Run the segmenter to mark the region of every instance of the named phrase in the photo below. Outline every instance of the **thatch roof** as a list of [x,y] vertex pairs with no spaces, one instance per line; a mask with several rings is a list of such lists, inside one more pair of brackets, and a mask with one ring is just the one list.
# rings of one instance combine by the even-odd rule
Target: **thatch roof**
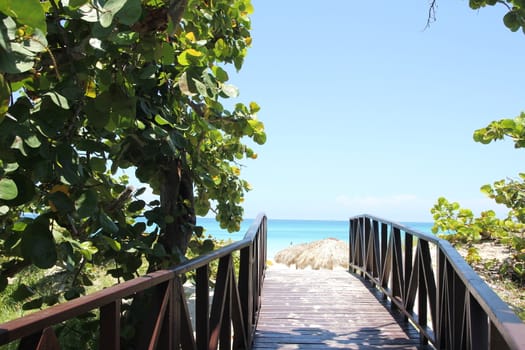
[[291,246],[278,252],[274,257],[275,262],[285,264],[288,266],[295,265],[296,268],[301,269],[309,267],[313,269],[333,269],[336,267],[348,268],[349,254],[349,248],[346,242],[333,238],[327,238],[325,239]]

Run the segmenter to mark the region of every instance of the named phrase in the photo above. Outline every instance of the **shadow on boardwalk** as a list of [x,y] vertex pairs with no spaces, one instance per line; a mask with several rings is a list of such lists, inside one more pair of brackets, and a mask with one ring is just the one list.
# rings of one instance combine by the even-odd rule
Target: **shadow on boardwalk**
[[428,349],[428,347],[421,346],[412,340],[405,337],[396,338],[386,335],[382,335],[380,329],[363,327],[351,333],[335,333],[324,329],[312,327],[314,328],[301,328],[293,329],[289,332],[263,331],[259,332],[256,341],[255,345],[252,349],[280,349],[284,350],[293,349],[392,349]]
[[391,311],[378,292],[347,271],[270,269],[267,274],[263,291],[263,300],[253,349],[348,349],[425,349],[432,348],[419,344],[419,335],[411,325],[403,320],[401,314]]

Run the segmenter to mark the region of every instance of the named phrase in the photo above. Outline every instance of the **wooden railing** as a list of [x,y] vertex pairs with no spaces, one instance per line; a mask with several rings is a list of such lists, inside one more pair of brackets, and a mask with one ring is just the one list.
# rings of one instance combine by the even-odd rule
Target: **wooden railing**
[[[139,337],[133,347],[138,349],[218,349],[249,349],[253,340],[260,304],[260,297],[266,265],[266,246],[267,224],[266,216],[261,214],[253,223],[243,239],[209,254],[196,258],[169,270],[161,270],[100,291],[0,325],[0,345],[6,344],[19,340],[19,349],[44,349],[49,350],[60,349],[60,345],[52,327],[70,319],[81,316],[93,310],[99,310],[99,349],[119,349],[121,345],[121,320],[123,301],[151,292],[155,301],[151,307],[148,314],[140,315],[144,320],[140,333],[144,337]],[[189,272],[195,272],[195,318],[191,319],[183,284],[183,276]],[[210,264],[219,261],[212,299],[210,301]],[[233,262],[234,254],[239,254],[240,264],[238,276]]]
[[366,215],[351,218],[349,234],[350,248],[350,269],[375,285],[390,302],[391,306],[404,314],[407,320],[414,324],[419,331],[422,343],[430,343],[438,349],[525,349],[525,325],[495,293],[481,279],[446,240],[408,228],[402,225]]

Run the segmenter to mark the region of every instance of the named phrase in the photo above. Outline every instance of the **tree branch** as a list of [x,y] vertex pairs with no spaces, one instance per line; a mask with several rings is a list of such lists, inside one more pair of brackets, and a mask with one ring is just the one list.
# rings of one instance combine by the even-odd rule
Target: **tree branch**
[[435,22],[436,20],[436,18],[437,0],[431,0],[428,12],[427,21],[425,28],[426,29],[430,27],[431,23]]

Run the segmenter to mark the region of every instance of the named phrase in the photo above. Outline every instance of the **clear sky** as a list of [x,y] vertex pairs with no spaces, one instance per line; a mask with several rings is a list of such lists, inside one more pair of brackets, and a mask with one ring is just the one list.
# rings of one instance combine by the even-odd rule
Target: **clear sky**
[[238,102],[256,101],[262,108],[258,116],[265,124],[268,140],[264,146],[255,146],[259,159],[245,161],[242,175],[255,187],[246,197],[245,216],[250,219],[263,210],[271,218],[344,220],[353,215],[368,213],[396,221],[432,221],[430,209],[440,195],[477,211],[488,208],[503,212],[480,192],[481,185],[525,172],[525,150],[515,150],[510,140],[488,145],[474,143],[472,133],[493,120],[516,116],[525,109],[524,82],[525,35],[521,32],[513,33],[504,27],[502,20],[505,9],[501,6],[474,11],[462,0],[439,1],[437,21],[425,30],[429,1],[419,0],[401,2],[385,1],[377,2],[338,0],[323,1],[273,0],[252,0],[256,12],[252,15],[253,43],[243,69],[230,80],[241,90]]

